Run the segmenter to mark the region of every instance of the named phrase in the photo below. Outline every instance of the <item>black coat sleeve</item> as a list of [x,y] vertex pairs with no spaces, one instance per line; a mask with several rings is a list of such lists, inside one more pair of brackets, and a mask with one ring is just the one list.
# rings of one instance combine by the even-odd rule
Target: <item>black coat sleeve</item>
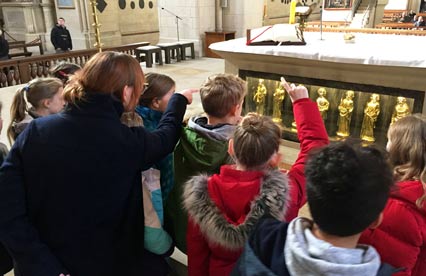
[[53,28],[51,32],[51,42],[53,45],[55,49],[56,49],[60,48],[58,42],[57,43],[58,36],[58,32],[56,28]]
[[67,29],[68,39],[68,46],[69,50],[72,50],[73,49],[72,40],[71,36],[69,31]]
[[30,221],[27,211],[25,175],[23,169],[23,160],[22,156],[25,151],[25,142],[30,137],[33,124],[30,124],[26,130],[18,137],[15,143],[0,170],[0,241],[5,247],[15,261],[15,270],[18,275],[45,276],[57,276],[61,273],[67,272],[60,263],[58,259],[54,256],[48,246],[41,241],[37,230]]
[[142,157],[141,164],[143,168],[149,168],[155,163],[159,161],[169,154],[172,153],[180,137],[182,126],[183,117],[186,111],[187,99],[183,96],[179,94],[174,94],[169,101],[168,106],[162,117],[156,130],[152,132],[148,132],[143,127],[131,128],[138,136],[139,141],[141,141],[142,145],[140,155]]
[[0,57],[8,56],[9,52],[9,45],[7,40],[3,38],[0,38]]

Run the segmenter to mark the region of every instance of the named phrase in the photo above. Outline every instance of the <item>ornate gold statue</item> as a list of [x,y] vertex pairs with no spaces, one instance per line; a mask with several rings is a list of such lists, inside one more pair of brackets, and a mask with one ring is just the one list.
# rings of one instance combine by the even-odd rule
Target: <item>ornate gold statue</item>
[[256,113],[258,113],[260,115],[264,115],[265,105],[265,101],[267,93],[267,90],[265,84],[264,86],[264,81],[263,79],[259,79],[257,90],[254,95],[253,98],[254,101],[256,105]]
[[322,118],[325,121],[327,118],[327,113],[329,109],[329,101],[325,98],[326,94],[327,93],[325,88],[319,88],[317,92],[319,96],[316,101]]
[[399,96],[401,97],[397,97],[397,103],[394,108],[394,110],[392,116],[390,126],[398,120],[406,116],[411,114],[411,112],[409,106],[408,106],[406,98]]
[[344,98],[342,97],[341,101],[338,107],[339,112],[338,125],[337,136],[342,137],[344,138],[349,136],[350,134],[350,126],[352,114],[354,106],[353,101],[354,95],[354,91],[350,90],[348,90]]
[[281,84],[279,83],[273,95],[274,99],[273,110],[272,120],[277,123],[281,123],[282,121],[282,115],[281,111],[283,100],[284,102],[285,95],[285,91]]
[[362,140],[370,142],[374,142],[375,141],[374,132],[375,124],[377,120],[378,116],[380,112],[380,98],[378,94],[373,94],[370,98],[370,100],[366,105],[364,109],[364,116],[361,129],[361,134],[360,136]]

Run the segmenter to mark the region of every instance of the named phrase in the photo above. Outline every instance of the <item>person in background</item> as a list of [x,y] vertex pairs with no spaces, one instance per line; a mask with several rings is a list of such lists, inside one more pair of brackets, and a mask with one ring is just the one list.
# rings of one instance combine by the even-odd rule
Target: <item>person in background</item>
[[310,150],[326,145],[328,141],[328,136],[316,103],[309,99],[306,87],[290,85],[282,79],[282,84],[288,92],[292,101],[301,147],[298,158],[288,174],[277,169],[281,156],[279,152],[281,137],[280,128],[268,117],[263,117],[255,113],[249,113],[236,128],[233,138],[229,142],[229,152],[235,161],[236,165],[223,165],[219,173],[209,177],[204,174],[193,177],[186,183],[183,198],[184,206],[188,213],[187,248],[189,276],[202,275],[229,275],[235,263],[239,257],[249,234],[257,222],[267,210],[276,220],[283,220],[296,217],[299,209],[304,203],[305,186],[304,167],[305,157]]
[[419,16],[417,20],[414,24],[414,27],[422,27],[426,26],[426,22],[424,20],[422,16]]
[[143,197],[141,181],[141,172],[173,151],[179,138],[186,105],[192,101],[192,93],[197,91],[190,89],[174,93],[156,131],[148,132],[142,127],[127,127],[121,123],[121,113],[133,111],[144,88],[144,75],[139,63],[131,55],[106,51],[92,56],[66,87],[64,91],[64,97],[68,104],[63,112],[33,120],[19,136],[0,170],[0,240],[14,259],[14,272],[16,276],[39,276],[67,274],[74,276],[112,276],[121,275],[132,276],[149,275],[150,256],[144,248],[144,230]]
[[360,242],[374,246],[381,255],[382,260],[396,267],[402,267],[406,269],[394,276],[420,276],[425,275],[426,269],[426,119],[424,115],[417,114],[401,118],[389,127],[387,148],[390,161],[393,167],[393,175],[397,182],[384,211],[383,222],[378,228],[365,230],[361,237]]
[[66,27],[65,24],[65,19],[61,17],[59,18],[58,18],[56,26],[51,30],[51,42],[53,45],[55,49],[56,53],[61,53],[66,52],[72,50],[73,46],[72,45],[72,41],[70,33]]
[[401,15],[401,16],[398,22],[402,23],[406,23],[411,22],[412,19],[413,18],[409,16],[405,10]]
[[33,119],[57,113],[63,109],[65,104],[62,93],[63,93],[63,84],[59,79],[53,78],[38,78],[32,80],[27,84],[17,90],[13,99],[10,112],[11,118],[11,122],[8,128],[7,133],[9,141],[12,144],[20,133],[22,132]]
[[362,232],[368,228],[376,228],[381,222],[385,205],[394,182],[390,168],[383,155],[380,151],[372,147],[366,147],[348,142],[339,142],[324,148],[312,155],[306,165],[306,187],[309,207],[313,220],[301,217],[295,219],[289,223],[279,221],[269,215],[262,217],[246,244],[244,252],[235,267],[231,276],[274,275],[318,275],[331,276],[338,275],[389,276],[397,270],[387,264],[381,264],[380,256],[373,247],[360,244],[358,240]]
[[205,115],[195,116],[190,118],[186,127],[184,127],[180,140],[174,152],[174,162],[175,184],[166,201],[165,210],[165,229],[170,233],[174,240],[178,249],[186,253],[187,214],[183,207],[182,203],[183,187],[185,182],[192,176],[201,172],[210,174],[218,173],[221,165],[232,163],[232,161],[228,154],[228,142],[232,135],[238,122],[241,120],[241,112],[245,94],[247,89],[246,84],[242,79],[234,75],[228,74],[218,74],[208,77],[201,87],[200,92],[201,101]]
[[64,86],[69,82],[70,76],[74,75],[77,71],[81,70],[81,66],[80,66],[76,64],[64,61],[57,63],[53,68],[52,67],[49,71],[49,75],[56,78],[60,79],[63,82]]
[[3,33],[0,29],[0,61],[3,60],[8,60],[9,58],[9,44],[8,42],[4,37]]

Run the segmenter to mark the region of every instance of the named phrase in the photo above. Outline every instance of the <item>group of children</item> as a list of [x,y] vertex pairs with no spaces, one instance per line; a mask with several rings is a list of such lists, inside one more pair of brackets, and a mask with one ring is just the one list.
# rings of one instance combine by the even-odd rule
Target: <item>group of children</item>
[[[365,147],[353,142],[340,142],[329,145],[328,136],[316,104],[310,100],[306,87],[289,84],[282,78],[282,84],[291,97],[301,151],[290,171],[279,170],[281,130],[270,118],[253,113],[240,117],[247,88],[244,80],[230,74],[218,74],[208,78],[199,91],[205,115],[191,117],[182,131],[181,138],[174,152],[141,173],[145,220],[144,245],[156,262],[147,268],[147,275],[168,275],[167,257],[172,253],[175,246],[188,255],[188,274],[193,275],[390,275],[422,275],[426,269],[426,119],[418,114],[397,120],[389,129],[387,149],[393,172],[383,153],[371,146]],[[12,124],[7,131],[13,141],[31,119],[61,111],[64,105],[61,95],[63,84],[55,79],[39,79],[31,82],[17,92],[12,105]],[[151,73],[146,75],[146,85],[135,111],[122,114],[122,122],[130,127],[143,126],[150,131],[155,130],[176,86],[171,78],[161,74]],[[313,220],[297,217],[299,209],[308,201]],[[29,109],[26,100],[33,106]]]
[[[241,110],[246,92],[245,83],[235,75],[219,74],[208,78],[199,91],[205,115],[190,118],[181,135],[181,139],[174,152],[174,186],[165,198],[165,228],[172,237],[178,248],[188,255],[188,275],[393,275],[420,275],[426,268],[425,186],[426,182],[426,119],[419,115],[412,115],[393,124],[389,131],[388,151],[393,173],[383,153],[371,146],[366,147],[354,142],[340,142],[328,146],[328,137],[317,107],[309,98],[306,87],[290,85],[283,80],[282,84],[291,96],[301,148],[297,160],[288,172],[279,171],[280,156],[279,149],[281,134],[279,127],[269,118],[250,113],[241,119]],[[307,199],[313,219],[297,218],[299,209],[306,203]]]

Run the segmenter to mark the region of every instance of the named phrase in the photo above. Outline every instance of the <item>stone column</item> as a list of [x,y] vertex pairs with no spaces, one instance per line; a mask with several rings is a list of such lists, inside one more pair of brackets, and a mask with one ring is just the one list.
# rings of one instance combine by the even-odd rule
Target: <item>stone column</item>
[[221,0],[216,0],[215,7],[215,31],[220,32],[224,31],[223,30],[223,15],[221,3]]
[[45,49],[45,50],[49,51],[53,51],[54,50],[52,44],[51,46],[50,37],[50,32],[52,28],[56,23],[56,17],[55,13],[53,0],[41,0],[40,4],[42,11],[44,22],[44,27],[45,31],[44,35],[41,35],[42,42]]

